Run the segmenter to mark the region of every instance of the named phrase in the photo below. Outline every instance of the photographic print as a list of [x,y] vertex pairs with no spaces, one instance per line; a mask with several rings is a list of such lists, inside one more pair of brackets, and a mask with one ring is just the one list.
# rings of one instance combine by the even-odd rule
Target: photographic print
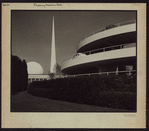
[[[136,111],[136,46],[137,42],[136,17],[136,11],[40,11],[36,10],[26,11],[11,10],[12,30],[12,43],[11,76],[11,111],[19,112],[20,111],[26,112],[27,111],[49,111],[47,112],[56,111],[70,111],[74,112],[93,111],[100,111],[104,112],[109,111],[125,111],[132,112]],[[20,61],[20,69],[18,67]]]
[[[132,9],[99,9],[95,6],[94,11],[92,8],[88,10],[82,5],[76,9],[64,7],[68,4],[60,4],[52,3],[48,4],[44,3],[31,3],[27,5],[29,9],[23,9],[25,4],[17,4],[15,8],[10,9],[10,28],[9,47],[10,69],[10,78],[9,99],[10,104],[9,107],[10,114],[17,113],[30,116],[34,120],[40,116],[33,114],[36,113],[42,115],[48,114],[46,119],[52,119],[52,123],[54,123],[61,117],[58,121],[63,123],[64,120],[75,123],[72,127],[82,127],[83,125],[74,120],[79,117],[79,120],[86,125],[87,121],[81,121],[87,117],[96,121],[96,117],[104,118],[108,121],[113,120],[113,115],[117,121],[123,117],[124,120],[140,119],[138,115],[140,108],[138,105],[141,99],[139,80],[141,72],[138,67],[140,62],[138,50],[140,49],[140,39],[139,35],[140,31],[138,24],[140,19],[136,8]],[[111,125],[114,127],[121,127],[128,123],[128,127],[137,126],[135,122],[130,124],[128,121],[124,124],[120,124],[116,126],[117,122]],[[37,127],[45,126],[45,124],[38,124],[34,126],[23,123],[22,126]],[[99,126],[95,121],[94,128],[103,126]],[[66,123],[64,124],[59,124],[66,128]],[[20,120],[22,115],[20,115],[13,118],[19,117]],[[49,127],[55,127],[55,125],[53,124]],[[39,119],[34,123],[39,123]],[[111,127],[110,123],[109,126],[104,126],[105,127]],[[19,6],[23,8],[22,9],[18,8]],[[109,120],[107,119],[109,115]]]

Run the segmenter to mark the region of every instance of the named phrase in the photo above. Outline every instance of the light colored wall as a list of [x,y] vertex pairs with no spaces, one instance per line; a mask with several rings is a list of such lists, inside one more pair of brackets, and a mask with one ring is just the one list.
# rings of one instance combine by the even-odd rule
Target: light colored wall
[[87,38],[83,40],[77,45],[79,47],[76,49],[80,49],[81,47],[90,43],[97,40],[111,36],[125,33],[136,31],[136,24],[135,23],[133,24],[122,26],[121,26],[114,28],[103,31],[90,36],[90,37]]
[[49,79],[49,75],[41,75],[43,74],[39,75],[41,74],[37,75],[30,75],[29,73],[28,78],[28,83],[30,83],[34,81],[39,81],[48,80]]
[[40,79],[45,78],[45,79],[49,78],[49,75],[41,75],[43,74],[39,75],[41,74],[37,75],[30,75],[29,73],[28,78],[32,79],[30,78],[36,78],[37,79],[42,78]]
[[92,63],[90,62],[95,62],[95,63],[99,61],[110,60],[108,61],[115,59],[124,58],[131,57],[135,57],[136,55],[136,47],[130,47],[132,48],[127,48],[115,50],[108,51],[94,54],[83,56],[77,57],[74,59],[70,59],[63,62],[61,66],[62,70],[65,69],[67,69],[69,67],[78,65],[83,64]]

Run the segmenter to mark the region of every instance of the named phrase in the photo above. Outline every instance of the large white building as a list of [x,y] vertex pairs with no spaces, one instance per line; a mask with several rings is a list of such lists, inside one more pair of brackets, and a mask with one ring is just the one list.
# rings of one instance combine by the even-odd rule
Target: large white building
[[32,61],[27,63],[28,77],[28,83],[35,81],[39,81],[48,80],[49,79],[49,75],[44,75],[43,72],[43,68],[42,67],[39,63]]
[[107,26],[92,33],[91,35],[87,36],[82,40],[78,43],[77,48],[77,54],[76,54],[62,62],[61,69],[62,73],[69,75],[83,74],[94,73],[112,73],[112,72],[116,73],[116,74],[121,72],[130,71],[132,72],[136,70],[136,43],[137,39],[136,26],[136,22],[137,21],[133,20],[131,21],[127,21],[125,22]]

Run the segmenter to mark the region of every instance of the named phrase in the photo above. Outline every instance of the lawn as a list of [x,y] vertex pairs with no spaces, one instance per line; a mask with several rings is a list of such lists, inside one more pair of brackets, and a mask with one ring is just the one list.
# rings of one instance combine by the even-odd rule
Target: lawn
[[125,112],[130,110],[117,109],[105,107],[93,106],[91,105],[79,104],[63,101],[55,100],[44,98],[33,96],[29,94],[25,91],[23,92],[17,93],[12,95],[11,100],[11,112]]

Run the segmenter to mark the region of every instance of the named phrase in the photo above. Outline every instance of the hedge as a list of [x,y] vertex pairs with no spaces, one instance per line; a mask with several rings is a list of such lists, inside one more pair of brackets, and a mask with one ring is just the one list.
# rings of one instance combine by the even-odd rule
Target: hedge
[[41,97],[60,100],[73,102],[80,103],[102,106],[132,110],[136,110],[136,75],[129,76],[123,75],[115,76],[117,75],[102,76],[104,75],[98,75],[96,76],[84,76],[69,78],[63,78],[53,79],[46,81],[39,81],[33,82],[29,85],[28,92],[30,94]]

